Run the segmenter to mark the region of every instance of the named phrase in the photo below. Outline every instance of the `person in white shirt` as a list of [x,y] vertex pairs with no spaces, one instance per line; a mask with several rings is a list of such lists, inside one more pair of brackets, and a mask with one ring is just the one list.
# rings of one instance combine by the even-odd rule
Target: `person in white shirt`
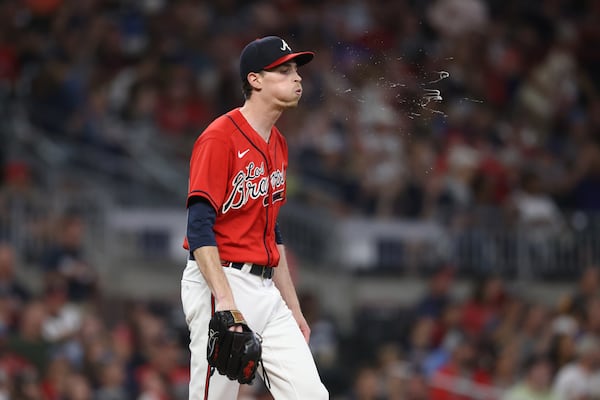
[[594,335],[588,335],[582,337],[577,341],[576,346],[577,357],[574,361],[563,366],[557,373],[554,383],[554,391],[560,400],[589,400],[593,399],[593,378],[600,365],[600,340]]

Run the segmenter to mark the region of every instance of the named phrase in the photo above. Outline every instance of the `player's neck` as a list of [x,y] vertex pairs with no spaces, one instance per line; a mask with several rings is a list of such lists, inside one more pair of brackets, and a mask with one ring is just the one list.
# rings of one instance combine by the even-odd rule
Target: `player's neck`
[[248,100],[244,104],[239,110],[250,125],[267,143],[269,140],[272,128],[282,113],[282,111],[264,106],[260,103],[254,101]]

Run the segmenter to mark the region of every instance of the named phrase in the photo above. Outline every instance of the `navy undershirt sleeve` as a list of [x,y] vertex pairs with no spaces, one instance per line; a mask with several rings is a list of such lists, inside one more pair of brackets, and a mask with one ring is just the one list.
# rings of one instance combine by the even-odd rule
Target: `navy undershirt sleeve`
[[283,238],[279,227],[279,223],[277,220],[275,227],[275,236],[276,244],[281,245],[283,244]]
[[193,251],[201,247],[208,246],[215,246],[217,245],[213,228],[216,218],[216,211],[208,201],[201,197],[195,197],[191,199],[188,209],[187,238],[190,251],[193,255]]
[[[188,208],[187,238],[191,254],[198,248],[206,246],[217,246],[213,228],[216,218],[216,212],[210,203],[205,199],[201,197],[195,197],[190,200],[190,204]],[[277,221],[275,227],[275,238],[278,245],[283,244],[283,238]]]

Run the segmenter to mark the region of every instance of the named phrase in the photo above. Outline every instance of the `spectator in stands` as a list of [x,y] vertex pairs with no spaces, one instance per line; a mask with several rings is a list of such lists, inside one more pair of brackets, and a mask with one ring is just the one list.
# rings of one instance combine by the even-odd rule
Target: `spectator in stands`
[[589,107],[588,118],[592,121],[582,121],[580,128],[572,131],[574,148],[575,148],[572,161],[573,165],[567,176],[559,182],[558,191],[568,195],[571,208],[592,212],[597,212],[600,208],[600,118],[597,114],[600,110],[600,101],[595,99],[589,103]]
[[507,390],[505,394],[502,396],[502,400],[558,400],[562,399],[553,393],[551,384],[552,382],[552,366],[550,360],[547,356],[534,354],[529,357],[524,364],[524,376],[519,382]]
[[587,302],[586,307],[584,319],[581,324],[582,329],[586,332],[592,334],[596,335],[600,337],[600,293],[595,296],[590,298]]
[[586,318],[587,308],[590,300],[597,295],[600,288],[600,267],[596,265],[587,265],[580,274],[577,281],[577,285],[574,291],[565,300],[570,307],[570,311],[579,323],[583,323]]
[[520,189],[513,193],[512,201],[520,227],[524,229],[524,233],[533,239],[536,239],[541,236],[540,240],[547,240],[547,238],[555,237],[560,232],[564,225],[563,217],[557,205],[551,196],[544,192],[540,178],[536,172],[532,171],[524,170],[521,176]]
[[53,281],[47,282],[44,291],[43,299],[46,309],[45,318],[42,325],[42,334],[44,339],[52,344],[52,352],[54,357],[59,356],[63,357],[74,366],[81,366],[83,359],[83,353],[82,344],[78,337],[79,331],[81,327],[82,317],[82,310],[68,299],[68,290],[65,282],[59,278]]
[[522,319],[509,340],[514,340],[517,344],[517,349],[522,361],[535,354],[544,353],[548,352],[553,333],[552,329],[548,329],[549,322],[551,319],[551,314],[547,307],[543,304],[537,304],[533,303],[528,305],[523,311]]
[[450,210],[463,210],[472,206],[474,201],[473,194],[471,190],[480,162],[481,156],[479,151],[472,147],[462,143],[455,143],[450,146],[447,151],[441,173],[441,184],[437,185],[436,202],[438,206],[441,206],[443,211]]
[[[521,234],[520,239],[530,252],[532,262],[536,265],[548,265],[554,256],[553,250],[557,247],[556,242],[560,239],[560,235],[564,232],[565,224],[562,214],[553,198],[542,189],[540,176],[535,172],[524,170],[521,177],[521,187],[513,193],[511,201],[516,215],[517,228]],[[549,246],[549,243],[554,243],[554,246]]]
[[91,383],[89,379],[84,375],[80,373],[76,372],[71,372],[67,377],[65,384],[65,390],[64,399],[69,400],[94,400],[93,395],[93,391]]
[[479,367],[477,363],[477,351],[475,343],[466,337],[463,337],[459,342],[455,344],[451,351],[451,358],[447,363],[434,373],[430,380],[430,398],[438,400],[463,400],[486,399],[494,399],[494,393],[490,374]]
[[555,369],[555,373],[567,365],[573,362],[576,358],[576,332],[564,332],[566,333],[560,332],[553,333],[549,346],[548,355],[550,358]]
[[377,349],[377,366],[379,373],[382,387],[389,399],[390,400],[401,399],[405,397],[408,391],[408,386],[412,380],[416,380],[419,375],[415,368],[411,366],[409,361],[403,359],[403,355],[399,345],[395,343],[386,343],[380,345]]
[[42,377],[41,385],[44,398],[51,400],[59,400],[66,395],[68,378],[72,371],[72,367],[68,360],[60,355],[53,357],[50,362]]
[[126,389],[129,394],[133,395],[137,389],[135,379],[135,369],[140,362],[140,357],[136,351],[135,340],[133,333],[133,329],[129,324],[124,321],[119,321],[112,329],[110,333],[111,353],[115,360],[115,363],[120,363],[123,367],[125,375],[125,380],[124,384]]
[[127,400],[131,398],[131,396],[128,392],[126,386],[126,372],[123,364],[115,358],[109,358],[98,365],[97,376],[97,387],[94,392],[94,400]]
[[10,349],[8,345],[9,338],[6,329],[0,329],[0,396],[4,396],[3,398],[7,399],[11,398],[11,392],[14,380],[20,375],[28,372],[33,369],[33,368],[29,361]]
[[110,361],[116,358],[112,352],[112,348],[108,331],[103,320],[90,309],[86,309],[82,314],[82,321],[78,332],[77,339],[80,344],[83,353],[82,360],[78,366],[78,370],[91,379],[95,386],[100,385],[102,376],[101,372],[106,364]]
[[17,278],[15,274],[16,262],[16,257],[14,247],[7,242],[0,241],[0,297],[6,306],[4,310],[6,313],[3,317],[2,323],[10,330],[14,330],[17,319],[24,305],[31,297],[29,289],[24,286]]
[[578,339],[576,343],[576,359],[562,367],[558,372],[555,378],[553,388],[559,399],[568,400],[582,400],[592,399],[600,393],[593,393],[592,379],[593,375],[597,373],[600,365],[600,342],[597,336],[588,334]]
[[[550,334],[550,342],[548,346],[548,353],[556,346],[555,342],[557,337],[562,335],[571,338],[575,337],[580,332],[581,326],[580,321],[575,317],[569,296],[566,295],[559,298],[557,308],[549,327],[547,334]],[[554,361],[555,366],[559,366],[555,359]]]
[[82,216],[76,212],[69,212],[60,219],[55,245],[49,252],[44,262],[45,274],[45,279],[49,281],[64,280],[68,286],[68,300],[75,302],[92,301],[98,294],[98,275],[94,268],[88,261],[85,253],[84,244],[86,224]]
[[40,383],[39,372],[34,369],[31,369],[23,372],[16,376],[14,380],[13,392],[12,393],[14,399],[31,400],[39,400],[44,399]]
[[169,389],[167,383],[163,380],[158,371],[152,370],[145,370],[139,375],[140,389],[140,394],[137,400],[169,400]]
[[177,137],[192,140],[196,138],[198,133],[209,123],[211,119],[212,111],[200,96],[192,71],[184,65],[172,65],[168,70],[168,77],[164,82],[163,87],[158,100],[157,111],[157,122],[163,133],[177,139]]
[[495,345],[494,352],[491,356],[489,361],[493,364],[490,369],[492,372],[492,383],[496,392],[501,393],[514,385],[519,378],[519,371],[523,355],[520,353],[519,342],[515,340],[514,341],[505,343],[502,345]]
[[389,372],[384,383],[384,387],[387,395],[386,400],[429,400],[429,391],[428,384],[425,377],[421,374],[405,365],[402,365]]
[[464,340],[464,330],[461,325],[462,311],[463,304],[458,302],[453,302],[445,308],[440,318],[436,319],[437,323],[434,341],[435,347],[432,349],[423,363],[423,374],[429,378],[442,367],[448,363],[451,358],[452,352],[458,342]]
[[428,280],[427,291],[418,302],[415,308],[415,312],[417,316],[427,316],[435,319],[439,319],[445,311],[447,306],[452,302],[452,295],[451,290],[454,279],[455,270],[451,267],[447,266],[442,266],[434,272],[432,276]]
[[379,89],[374,87],[375,81],[367,87],[361,88],[365,101],[370,106],[359,109],[361,128],[358,140],[361,151],[356,154],[360,161],[360,190],[364,197],[364,209],[369,214],[378,217],[389,217],[394,215],[394,206],[403,188],[406,174],[404,162],[404,146],[401,135],[397,133],[400,120],[392,109],[385,102]]
[[507,299],[508,295],[505,289],[505,284],[502,278],[498,276],[488,276],[477,279],[472,288],[472,292],[471,296],[466,302],[463,308],[462,321],[462,326],[468,336],[478,338],[486,331],[494,327],[498,322],[501,310]]
[[414,321],[408,338],[406,358],[412,368],[419,372],[424,371],[427,358],[434,347],[433,340],[434,337],[435,321],[432,317],[420,317]]
[[369,365],[363,365],[356,370],[355,377],[352,381],[352,386],[347,397],[350,400],[385,400],[386,398],[385,390],[381,386],[380,381],[381,377],[378,372],[377,368]]
[[[123,115],[123,129],[127,130],[129,134],[128,139],[128,147],[133,154],[137,154],[147,148],[154,143],[167,144],[160,140],[160,133],[154,121],[155,114],[158,102],[158,94],[159,90],[156,84],[151,80],[132,83],[128,94],[129,98],[122,113]],[[166,155],[172,152],[170,150]]]
[[46,318],[46,309],[44,303],[39,300],[31,300],[22,310],[19,321],[18,330],[9,338],[8,346],[11,350],[25,359],[35,367],[37,376],[42,376],[45,372],[51,357],[51,343],[45,339],[42,332],[43,325]]
[[129,132],[126,132],[123,126],[122,120],[113,115],[110,109],[108,89],[107,85],[102,82],[94,84],[89,90],[87,106],[83,113],[84,119],[82,123],[82,140],[87,144],[94,146],[97,150],[122,155],[128,151],[126,146]]
[[135,372],[141,387],[150,382],[156,379],[162,381],[165,387],[164,389],[170,398],[182,400],[188,398],[189,374],[189,368],[181,361],[186,360],[181,356],[182,350],[172,332],[168,332],[164,329],[157,337],[153,338],[148,348],[146,357],[147,362],[140,365]]

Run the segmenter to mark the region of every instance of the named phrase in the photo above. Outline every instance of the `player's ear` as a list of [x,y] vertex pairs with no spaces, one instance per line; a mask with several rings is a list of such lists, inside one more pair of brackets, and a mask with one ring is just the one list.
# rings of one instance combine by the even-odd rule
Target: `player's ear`
[[261,75],[255,72],[251,72],[247,74],[247,79],[249,83],[254,89],[259,90],[261,89],[262,82],[261,79]]

